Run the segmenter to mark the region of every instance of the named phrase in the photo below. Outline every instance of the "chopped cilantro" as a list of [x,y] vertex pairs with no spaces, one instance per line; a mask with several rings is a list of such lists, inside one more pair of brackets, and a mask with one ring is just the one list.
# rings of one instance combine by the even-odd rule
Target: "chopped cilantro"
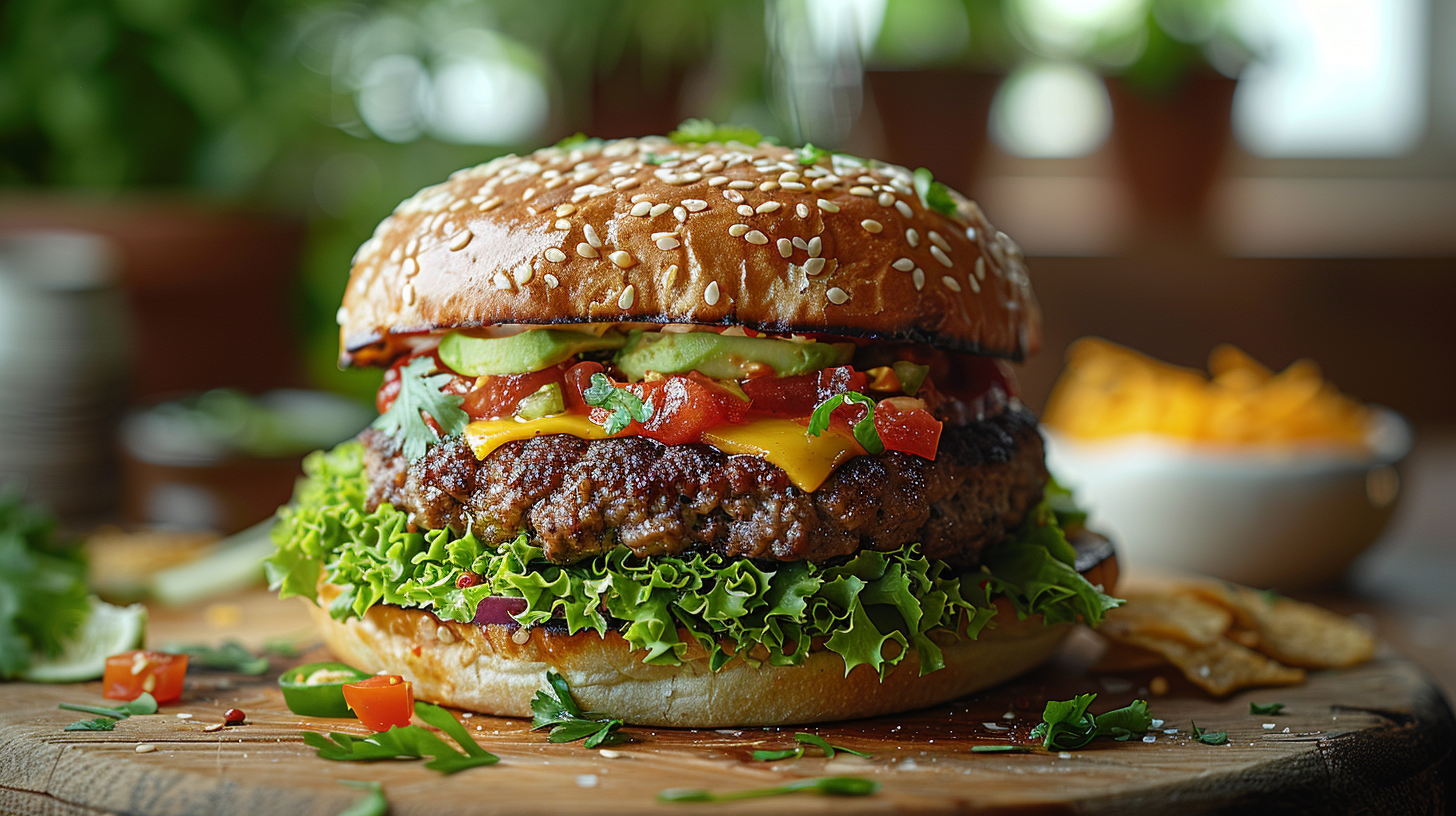
[[574,699],[564,678],[555,671],[548,670],[546,675],[547,685],[538,691],[532,701],[533,720],[532,725],[533,730],[550,727],[548,741],[554,743],[569,742],[584,738],[585,747],[590,748],[626,741],[627,737],[618,731],[623,724],[622,720],[583,711]]
[[17,676],[29,669],[33,655],[55,656],[86,620],[90,610],[85,579],[85,563],[79,542],[62,541],[55,534],[56,522],[47,512],[23,502],[18,488],[0,489],[0,568],[0,680]]
[[774,761],[791,758],[803,758],[809,746],[817,747],[823,752],[825,759],[831,759],[839,752],[847,753],[865,758],[871,758],[870,754],[839,746],[833,745],[817,735],[803,732],[795,732],[794,739],[801,744],[796,748],[777,750],[759,750],[753,752],[753,759],[757,761]]
[[996,744],[984,745],[973,745],[970,750],[974,753],[1028,753],[1031,751],[1030,747],[1022,745],[1004,744]]
[[591,376],[590,384],[583,392],[583,398],[587,405],[605,409],[611,412],[603,427],[608,434],[615,434],[625,429],[632,421],[645,422],[653,416],[653,408],[630,390],[617,386],[604,374],[596,373]]
[[1066,701],[1047,701],[1042,722],[1031,731],[1031,738],[1041,738],[1046,750],[1066,751],[1081,748],[1098,736],[1107,736],[1122,741],[1145,734],[1151,726],[1152,719],[1145,700],[1136,700],[1128,706],[1098,715],[1091,715],[1087,710],[1096,697],[1096,693],[1087,693]]
[[927,169],[922,167],[914,171],[914,187],[922,205],[926,208],[934,210],[948,217],[953,217],[957,212],[957,207],[946,186],[934,180],[931,172]]
[[363,739],[340,733],[331,733],[328,738],[311,731],[304,733],[304,743],[316,749],[320,758],[337,761],[369,761],[404,758],[432,757],[425,767],[447,775],[469,768],[494,764],[500,760],[479,746],[452,714],[438,706],[422,702],[415,702],[415,714],[428,724],[444,732],[463,749],[463,753],[453,748],[432,731],[419,725],[397,726]]
[[117,719],[109,717],[99,717],[94,719],[76,721],[66,726],[63,731],[110,731],[114,730]]
[[681,123],[677,129],[668,134],[668,139],[680,144],[693,144],[735,141],[750,145],[755,145],[765,140],[761,133],[750,127],[728,124],[720,125],[706,119],[688,119]]
[[1252,715],[1268,715],[1272,716],[1281,714],[1286,705],[1282,703],[1273,703],[1263,704],[1250,702],[1249,707],[1249,713]]
[[744,799],[783,795],[801,792],[813,792],[834,796],[866,796],[875,794],[881,786],[877,781],[859,777],[822,777],[795,780],[775,787],[715,793],[699,789],[671,789],[660,792],[657,799],[666,802],[723,802]]
[[396,398],[388,410],[375,420],[372,426],[400,444],[406,460],[412,461],[423,455],[429,446],[441,438],[424,418],[427,413],[432,418],[447,438],[462,431],[469,421],[468,415],[459,407],[464,400],[460,395],[443,393],[442,388],[451,380],[451,375],[442,373],[431,376],[436,364],[430,356],[420,356],[400,369],[400,389]]
[[565,149],[573,148],[581,146],[593,140],[587,136],[582,132],[578,132],[570,136],[565,137],[556,143],[555,147]]
[[819,404],[811,415],[807,431],[810,436],[819,436],[829,427],[833,410],[847,402],[866,406],[866,415],[852,427],[854,437],[869,454],[876,455],[884,452],[884,445],[874,425],[875,401],[871,398],[857,392],[847,392],[830,397]]
[[1228,742],[1228,735],[1226,731],[1214,732],[1209,732],[1197,726],[1196,722],[1192,722],[1192,726],[1191,730],[1194,740],[1207,745],[1221,745]]
[[816,163],[821,159],[831,155],[830,151],[815,146],[811,143],[807,143],[795,151],[799,165],[811,165]]

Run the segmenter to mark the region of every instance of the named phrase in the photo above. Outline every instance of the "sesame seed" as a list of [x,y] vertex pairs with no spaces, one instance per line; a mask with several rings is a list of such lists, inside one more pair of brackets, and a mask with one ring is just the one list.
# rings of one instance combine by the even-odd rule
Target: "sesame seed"
[[789,258],[792,254],[794,248],[791,239],[781,238],[776,241],[778,250],[783,258]]
[[912,278],[916,291],[922,290],[925,283],[925,274],[922,268],[916,267],[912,273]]
[[413,284],[406,282],[401,288],[401,298],[406,306],[412,306],[416,302],[417,294]]
[[965,230],[965,234],[968,240],[975,241],[977,240],[977,229],[973,226],[969,227]]
[[536,188],[527,188],[522,195],[522,201],[528,201],[534,197],[536,193]]
[[837,213],[840,209],[838,205],[830,201],[820,198],[816,203],[819,209],[831,213]]
[[765,181],[759,185],[759,190],[765,192],[770,192],[776,189],[780,186],[777,181],[769,180],[770,181]]
[[754,212],[761,214],[770,213],[779,209],[782,205],[776,201],[766,201],[756,207]]
[[741,179],[730,182],[728,186],[732,189],[739,190],[744,190],[753,189],[755,186],[753,182]]
[[707,209],[709,205],[706,201],[698,199],[687,199],[682,202],[682,206],[689,212],[699,212]]
[[681,245],[679,240],[675,237],[668,236],[656,240],[656,246],[663,251],[675,249]]
[[647,193],[642,193],[631,196],[630,203],[636,204],[647,199],[650,209],[651,201],[651,195]]
[[342,326],[349,320],[349,313],[346,307],[340,306],[336,313],[336,323]]
[[613,186],[619,190],[628,190],[639,186],[641,180],[631,177],[620,178],[613,182]]
[[559,285],[559,279],[554,274],[548,273],[543,276],[543,277],[549,289],[556,289]]
[[666,237],[675,237],[678,233],[676,229],[672,231],[667,231],[655,232],[651,234],[651,240],[656,241]]
[[807,186],[800,182],[783,182],[779,185],[783,190],[796,192],[805,190]]
[[557,248],[553,247],[547,249],[544,254],[545,258],[549,261],[555,263],[559,263],[566,260],[566,254]]
[[790,171],[786,171],[781,173],[778,179],[780,183],[787,182],[796,182],[800,180],[800,175],[798,172]]
[[656,217],[665,213],[671,209],[671,205],[664,203],[660,203],[652,206],[649,212],[651,217]]
[[807,242],[805,249],[811,257],[817,257],[821,255],[822,251],[822,240],[819,236],[815,236]]
[[703,177],[701,173],[694,171],[689,171],[681,175],[680,178],[681,183],[693,183],[702,179]]
[[804,203],[800,203],[796,205],[796,213],[801,218],[807,218],[809,215],[809,209]]
[[943,237],[936,231],[932,230],[928,232],[928,237],[932,244],[940,248],[945,252],[949,253],[952,249],[944,237]]
[[451,212],[456,212],[465,207],[469,202],[463,198],[452,203],[447,209]]
[[668,267],[665,276],[665,286],[670,287],[675,283],[679,268],[677,264],[673,264]]
[[629,211],[630,215],[640,217],[647,216],[651,209],[652,205],[650,201],[639,201]]
[[562,231],[569,231],[572,225],[570,221],[566,219],[558,219],[555,223],[555,229]]
[[981,293],[981,286],[978,280],[973,276],[968,276],[968,281],[972,289],[976,293]]
[[737,206],[737,212],[744,217],[748,217],[755,214],[754,208],[746,204]]
[[680,223],[686,223],[688,212],[683,206],[677,206],[673,208],[674,218]]
[[899,211],[902,216],[909,218],[913,217],[913,211],[908,203],[902,200],[897,199],[894,203],[895,208]]
[[468,230],[463,230],[457,234],[451,241],[448,248],[453,251],[459,251],[469,244],[474,235]]
[[892,263],[893,268],[899,271],[910,271],[914,268],[914,264],[912,260],[903,256]]
[[892,207],[897,201],[893,194],[888,192],[883,192],[878,195],[877,202],[881,207]]
[[915,229],[910,228],[906,230],[906,239],[908,244],[913,248],[919,247],[919,234]]
[[962,288],[959,282],[954,278],[948,275],[942,277],[942,283],[949,289],[958,293],[962,291]]
[[831,177],[823,177],[814,179],[811,183],[812,188],[817,191],[823,191],[835,186],[836,180]]
[[204,727],[202,731],[210,733],[220,731],[225,727],[225,723],[219,722],[215,723],[212,723]]
[[503,203],[503,199],[499,197],[493,197],[483,202],[479,207],[479,211],[489,211],[502,204]]
[[861,222],[861,226],[867,231],[873,234],[878,234],[883,230],[883,226],[879,221],[872,219],[866,219]]
[[589,244],[595,248],[601,248],[603,245],[592,225],[588,224],[583,226],[583,234]]
[[985,262],[984,257],[977,257],[974,269],[975,271],[975,277],[984,280],[986,275],[985,270]]
[[492,281],[495,288],[499,290],[508,291],[512,289],[511,279],[501,272],[496,272],[493,276]]
[[853,195],[865,197],[874,197],[874,191],[865,186],[855,186],[850,188],[849,192]]
[[418,238],[411,238],[406,244],[404,248],[404,255],[409,256],[413,256],[416,252],[418,248]]
[[138,744],[135,748],[135,753],[141,754],[155,752],[157,749],[155,745],[151,744]]
[[404,277],[409,278],[418,274],[419,270],[419,266],[414,257],[406,258],[402,266],[402,273]]
[[723,190],[723,197],[733,203],[743,203],[745,200],[742,194],[735,190]]
[[513,279],[518,286],[523,286],[530,281],[534,273],[530,263],[522,263],[513,270]]
[[728,182],[728,178],[724,176],[715,176],[707,180],[709,185],[709,186],[716,187]]
[[707,305],[711,306],[716,305],[720,298],[720,289],[717,281],[711,281],[704,290],[704,300]]
[[826,295],[827,299],[832,303],[836,305],[841,305],[847,302],[850,298],[847,292],[838,287],[832,287],[827,290]]
[[792,244],[797,248],[807,251],[808,245],[804,238],[796,236],[792,240]]
[[619,308],[626,309],[630,309],[635,301],[635,286],[629,284],[621,293],[617,301]]
[[734,224],[729,227],[728,231],[731,237],[741,237],[749,230],[749,226],[745,224]]
[[932,245],[930,248],[931,255],[940,263],[946,267],[952,267],[952,262],[948,256],[943,252],[939,246]]
[[608,258],[614,265],[624,269],[629,268],[636,263],[635,259],[628,253],[619,249],[609,254]]
[[576,204],[568,203],[564,203],[555,208],[555,214],[559,219],[570,215],[577,210]]
[[599,257],[598,251],[590,244],[586,242],[579,242],[576,247],[577,253],[583,257],[590,258],[595,258]]
[[813,276],[820,274],[824,269],[827,263],[826,259],[819,257],[815,257],[807,260],[804,265],[804,270],[808,275]]
[[768,237],[762,232],[758,230],[752,230],[743,237],[750,243],[757,245],[766,245],[769,241]]

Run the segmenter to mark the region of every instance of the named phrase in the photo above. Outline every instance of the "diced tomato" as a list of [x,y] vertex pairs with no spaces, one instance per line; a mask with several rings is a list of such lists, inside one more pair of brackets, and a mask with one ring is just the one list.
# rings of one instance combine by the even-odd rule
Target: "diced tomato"
[[549,384],[563,382],[569,367],[564,363],[537,372],[515,375],[482,376],[465,396],[462,408],[473,419],[490,419],[508,416],[514,413],[521,400]]
[[911,398],[897,397],[883,400],[876,405],[875,416],[875,428],[886,449],[914,454],[930,460],[935,459],[943,424],[926,409],[923,401]]
[[697,442],[705,430],[722,424],[741,422],[750,404],[698,372],[692,372],[686,376],[675,376],[663,381],[644,384],[654,412],[651,418],[640,426],[640,433],[670,445]]
[[568,412],[583,413],[589,412],[590,408],[586,404],[582,393],[590,386],[592,374],[605,373],[605,367],[599,362],[588,361],[577,363],[566,371],[563,392],[563,398]]
[[128,701],[136,699],[144,692],[151,693],[160,705],[180,699],[189,656],[157,652],[134,650],[107,657],[103,679],[103,696],[109,699]]
[[398,675],[379,675],[354,683],[343,685],[343,695],[348,706],[363,723],[374,731],[381,732],[395,726],[403,727],[409,725],[413,714],[414,702],[411,684]]
[[[741,381],[741,387],[752,400],[750,412],[795,418],[809,417],[817,405],[830,397],[851,391],[864,391],[869,377],[849,366],[840,366],[809,374],[787,377],[760,377]],[[845,414],[863,416],[863,407]]]

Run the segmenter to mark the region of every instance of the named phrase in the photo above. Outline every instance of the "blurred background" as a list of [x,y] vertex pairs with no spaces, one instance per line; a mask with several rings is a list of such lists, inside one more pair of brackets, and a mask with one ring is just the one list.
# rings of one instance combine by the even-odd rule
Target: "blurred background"
[[1442,642],[1455,615],[1435,610],[1456,570],[1449,498],[1456,482],[1456,1],[1448,0],[405,0],[10,0],[0,7],[0,481],[16,480],[76,528],[243,531],[287,497],[302,453],[350,435],[369,420],[378,373],[338,371],[335,316],[354,250],[398,201],[458,168],[583,132],[602,138],[666,132],[687,116],[743,123],[775,137],[926,168],[977,200],[993,222],[1023,245],[1045,313],[1046,344],[1022,372],[1026,401],[1041,409],[1072,339],[1095,334],[1180,365],[1200,366],[1216,343],[1233,342],[1276,369],[1308,356],[1345,392],[1404,413],[1419,433],[1394,526],[1350,578],[1358,596],[1417,604],[1405,632]]

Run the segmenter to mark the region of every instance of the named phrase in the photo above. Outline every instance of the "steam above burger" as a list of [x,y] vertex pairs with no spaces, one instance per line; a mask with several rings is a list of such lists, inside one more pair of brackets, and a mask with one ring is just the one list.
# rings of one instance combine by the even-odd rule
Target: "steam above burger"
[[938,703],[1001,682],[1043,661],[1074,621],[1099,621],[1116,568],[1107,545],[1080,534],[1080,518],[1048,479],[1035,417],[1020,404],[1010,366],[1037,347],[1040,317],[1018,248],[970,202],[918,171],[820,150],[735,141],[701,127],[662,138],[576,141],[464,170],[402,203],[357,253],[339,317],[344,364],[387,367],[375,424],[356,440],[311,458],[293,502],[281,512],[268,574],[280,594],[311,598],[327,645],[358,668],[404,674],[423,699],[499,715],[525,716],[548,668],[562,674],[584,706],[639,724],[697,726],[776,724],[870,716]]

